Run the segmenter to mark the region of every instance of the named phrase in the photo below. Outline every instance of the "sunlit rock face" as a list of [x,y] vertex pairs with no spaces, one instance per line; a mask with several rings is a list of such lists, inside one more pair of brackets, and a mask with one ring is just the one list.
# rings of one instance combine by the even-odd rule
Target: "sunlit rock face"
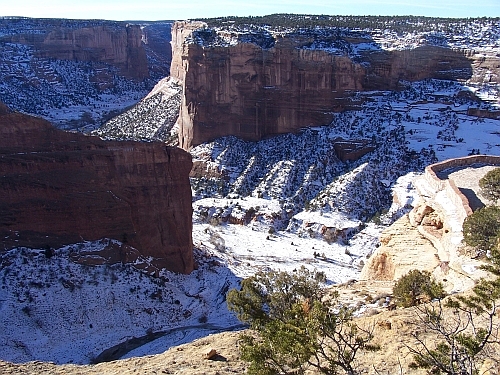
[[5,106],[0,109],[0,232],[3,250],[19,246],[42,247],[60,245],[103,238],[112,238],[136,248],[142,256],[152,258],[152,264],[156,267],[184,273],[193,271],[191,191],[188,176],[192,166],[191,156],[183,150],[158,143],[103,141],[98,138],[57,130],[44,120],[9,111]]
[[[405,82],[429,78],[448,79],[469,79],[472,75],[471,61],[466,51],[433,45],[422,45],[411,49],[389,50],[383,49],[367,35],[356,33],[335,37],[334,43],[331,35],[308,33],[251,33],[234,35],[211,29],[201,22],[176,22],[172,29],[172,43],[173,55],[170,75],[183,82],[183,95],[178,122],[180,146],[187,149],[222,136],[234,135],[247,140],[259,140],[267,136],[296,131],[302,127],[324,125],[331,123],[333,112],[355,107],[360,104],[356,99],[354,92],[376,90],[397,90]],[[324,47],[326,42],[347,45],[345,54]]]

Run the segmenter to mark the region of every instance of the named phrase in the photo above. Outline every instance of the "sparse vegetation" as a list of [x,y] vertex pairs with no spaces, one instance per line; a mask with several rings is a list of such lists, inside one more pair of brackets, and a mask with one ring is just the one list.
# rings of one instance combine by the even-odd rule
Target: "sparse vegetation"
[[413,16],[341,16],[319,15],[291,14],[270,14],[272,15],[241,17],[222,17],[206,19],[201,19],[211,27],[262,27],[266,26],[275,29],[280,30],[288,28],[305,29],[313,29],[317,27],[361,30],[368,29],[374,29],[391,30],[398,33],[411,32],[433,32],[461,33],[467,25],[476,24],[494,24],[499,21],[499,18],[477,18],[459,19]]
[[232,290],[228,293],[227,302],[229,309],[235,312],[241,321],[249,324],[256,334],[243,334],[241,348],[242,358],[251,363],[247,374],[276,374],[287,373],[304,374],[307,368],[314,368],[324,374],[357,374],[356,356],[360,351],[377,349],[369,344],[372,338],[372,331],[359,327],[353,320],[352,310],[337,303],[336,294],[328,295],[322,284],[326,279],[321,272],[312,272],[303,267],[293,273],[279,272],[259,272],[254,276],[244,280],[240,291]]
[[[491,360],[492,366],[486,372],[496,367],[495,363],[500,363],[500,352],[492,350],[494,345],[498,345],[498,340],[500,332],[500,323],[497,316],[500,297],[500,253],[498,242],[500,210],[496,207],[486,207],[469,216],[464,224],[464,240],[470,245],[479,247],[487,252],[489,263],[482,268],[491,273],[493,277],[488,279],[481,279],[472,290],[472,294],[449,298],[443,301],[417,308],[416,312],[419,319],[419,326],[423,331],[412,334],[418,344],[416,347],[408,346],[414,357],[414,361],[411,366],[415,368],[425,368],[430,369],[432,374],[469,375],[479,374],[479,370],[486,360]],[[432,344],[425,340],[425,335],[428,331],[437,335],[438,341]]]
[[[486,360],[491,360],[492,367],[486,370],[493,370],[500,361],[499,352],[492,349],[494,345],[498,345],[498,339],[500,332],[500,324],[497,317],[500,294],[500,254],[497,248],[492,250],[489,265],[484,268],[490,271],[497,277],[489,280],[483,279],[474,287],[472,296],[460,296],[433,304],[429,304],[416,310],[419,321],[420,330],[413,334],[418,346],[408,346],[414,357],[413,368],[425,368],[430,369],[432,374],[469,375],[479,374],[479,370]],[[437,342],[431,343],[425,340],[425,332],[431,332],[437,335]]]
[[397,305],[403,307],[408,307],[415,306],[423,302],[427,302],[436,298],[442,299],[445,295],[443,285],[433,280],[430,273],[426,271],[415,270],[411,270],[397,281],[393,289],[393,294]]

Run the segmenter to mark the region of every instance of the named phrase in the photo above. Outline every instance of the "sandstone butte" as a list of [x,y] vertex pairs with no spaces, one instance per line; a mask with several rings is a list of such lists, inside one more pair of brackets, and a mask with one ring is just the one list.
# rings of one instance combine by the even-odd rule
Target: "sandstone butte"
[[[234,135],[246,140],[259,140],[267,136],[296,131],[307,126],[328,125],[333,118],[332,111],[341,111],[356,105],[349,94],[355,91],[390,90],[398,89],[401,81],[415,81],[430,78],[455,80],[472,78],[474,60],[470,51],[433,46],[423,46],[408,50],[380,51],[364,54],[355,60],[347,56],[337,56],[323,50],[300,48],[312,41],[312,37],[294,35],[274,36],[274,47],[264,48],[255,43],[241,42],[226,46],[216,46],[199,41],[198,29],[206,27],[201,21],[175,22],[172,29],[172,59],[170,75],[183,83],[183,95],[178,122],[180,147],[187,150],[192,147],[221,136]],[[349,42],[353,44],[367,42],[363,39],[356,41],[351,38]]]
[[[69,133],[56,129],[47,121],[19,113],[10,112],[5,106],[0,106],[0,235],[3,243],[0,251],[19,246],[42,247],[53,247],[89,240],[108,238],[126,242],[128,248],[133,247],[144,257],[150,257],[151,266],[188,274],[194,267],[192,248],[192,216],[191,193],[188,176],[192,166],[191,156],[185,151],[159,143],[105,141],[78,133]],[[129,252],[121,257],[126,261],[135,261]]]

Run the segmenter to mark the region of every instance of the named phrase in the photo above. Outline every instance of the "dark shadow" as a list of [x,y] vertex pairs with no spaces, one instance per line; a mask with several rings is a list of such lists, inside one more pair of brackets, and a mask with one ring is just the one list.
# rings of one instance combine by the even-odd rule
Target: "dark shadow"
[[[159,338],[178,332],[191,330],[202,331],[206,331],[206,334],[200,334],[200,338],[212,333],[216,333],[226,331],[237,331],[248,327],[242,324],[229,327],[222,327],[208,323],[206,324],[195,325],[183,327],[178,327],[168,330],[151,333],[141,337],[134,337],[125,341],[105,350],[92,360],[92,364],[114,361],[119,359],[131,351],[138,348]],[[216,361],[227,361],[227,359],[219,354],[210,359]]]
[[478,197],[474,190],[466,188],[458,188],[462,194],[466,197],[472,210],[472,211],[476,211],[477,209],[482,208],[485,206],[484,204]]
[[227,358],[221,355],[218,354],[213,357],[209,359],[212,361],[214,361],[227,362]]

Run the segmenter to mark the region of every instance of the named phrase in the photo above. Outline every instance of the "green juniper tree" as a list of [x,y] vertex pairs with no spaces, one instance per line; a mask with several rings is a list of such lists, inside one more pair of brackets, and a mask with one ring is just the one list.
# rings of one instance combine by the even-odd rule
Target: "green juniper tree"
[[479,185],[481,189],[482,194],[495,203],[500,197],[500,168],[496,168],[486,173],[484,177],[479,180]]
[[353,321],[352,310],[336,303],[337,295],[328,296],[323,285],[325,278],[323,273],[310,271],[303,267],[292,273],[271,271],[258,273],[254,276],[244,280],[240,291],[233,289],[228,293],[227,300],[229,309],[235,312],[240,320],[249,324],[254,333],[242,335],[241,353],[243,359],[250,362],[248,374],[259,375],[286,374],[304,374],[307,368],[315,368],[325,374],[357,374],[355,358],[359,351],[376,349],[368,344],[372,337],[371,331],[360,328]]
[[466,218],[463,225],[464,242],[468,245],[477,249],[481,253],[489,251],[497,246],[500,235],[500,207],[494,206],[488,206],[477,210],[471,215]]
[[442,284],[432,280],[431,275],[428,271],[411,270],[397,281],[393,289],[393,295],[396,301],[396,305],[403,307],[408,307],[415,306],[420,303],[432,300],[438,298],[443,298],[445,295],[444,289]]

